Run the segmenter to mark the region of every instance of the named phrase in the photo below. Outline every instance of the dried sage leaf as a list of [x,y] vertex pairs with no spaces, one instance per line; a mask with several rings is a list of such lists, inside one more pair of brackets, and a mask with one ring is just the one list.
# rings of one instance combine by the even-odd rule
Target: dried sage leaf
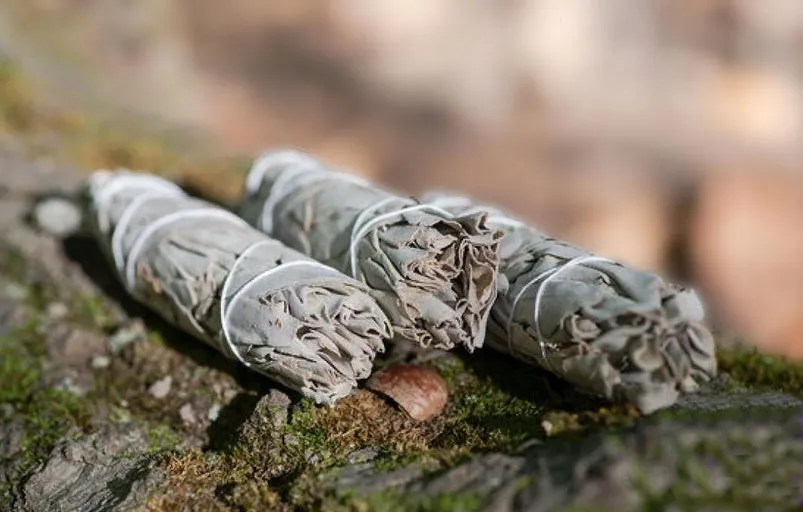
[[416,365],[395,365],[371,375],[366,383],[366,387],[391,399],[412,418],[417,421],[424,421],[441,413],[447,404],[448,396],[448,390],[445,380],[433,369]]

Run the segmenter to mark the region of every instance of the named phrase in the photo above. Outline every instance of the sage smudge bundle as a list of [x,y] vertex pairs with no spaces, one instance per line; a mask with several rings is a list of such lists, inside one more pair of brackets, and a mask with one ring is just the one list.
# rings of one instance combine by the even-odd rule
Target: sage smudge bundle
[[712,336],[703,324],[704,314],[702,304],[694,291],[665,282],[658,276],[624,266],[548,236],[493,208],[475,205],[467,198],[443,194],[431,194],[424,200],[459,215],[482,211],[489,214],[488,223],[505,231],[501,245],[500,290],[489,323],[488,344],[519,359],[550,371],[584,391],[632,403],[644,414],[672,405],[682,392],[692,392],[716,374],[715,344]]
[[236,215],[201,200],[188,197],[179,187],[158,177],[127,171],[110,172],[100,171],[90,177],[87,188],[88,226],[113,264],[128,292],[172,323],[199,338],[226,355],[318,402],[330,405],[353,390],[358,380],[369,377],[375,355],[383,350],[383,339],[391,336],[390,326],[385,315],[359,282],[305,256],[255,230]]
[[489,312],[495,298],[499,240],[501,233],[486,226],[484,213],[456,215],[437,207],[394,195],[371,185],[356,176],[330,170],[308,155],[294,150],[263,153],[254,163],[248,176],[240,214],[252,225],[305,254],[363,281],[389,318],[394,330],[394,338],[411,341],[421,346],[445,349],[460,345],[471,351],[483,344]]

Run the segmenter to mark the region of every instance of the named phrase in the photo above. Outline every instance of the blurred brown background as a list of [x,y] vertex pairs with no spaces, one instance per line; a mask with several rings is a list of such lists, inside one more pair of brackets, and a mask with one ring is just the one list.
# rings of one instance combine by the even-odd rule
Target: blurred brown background
[[0,7],[0,50],[55,89],[60,101],[152,117],[157,122],[193,127],[211,135],[219,153],[249,156],[267,147],[292,146],[307,149],[323,159],[411,194],[428,189],[452,189],[503,206],[548,231],[605,255],[695,284],[709,301],[714,322],[770,350],[803,357],[803,213],[803,7],[801,0],[358,0],[228,0],[5,0]]

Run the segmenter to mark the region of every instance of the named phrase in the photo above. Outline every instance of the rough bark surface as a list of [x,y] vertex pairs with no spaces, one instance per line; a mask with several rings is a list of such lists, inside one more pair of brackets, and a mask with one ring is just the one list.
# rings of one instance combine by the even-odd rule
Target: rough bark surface
[[67,438],[60,440],[46,461],[23,478],[23,484],[18,488],[17,505],[23,511],[75,511],[79,510],[98,511],[130,508],[143,501],[147,496],[148,489],[158,484],[161,475],[154,471],[155,459],[146,454],[149,445],[147,437],[143,432],[121,428],[111,428],[101,432],[72,439]]

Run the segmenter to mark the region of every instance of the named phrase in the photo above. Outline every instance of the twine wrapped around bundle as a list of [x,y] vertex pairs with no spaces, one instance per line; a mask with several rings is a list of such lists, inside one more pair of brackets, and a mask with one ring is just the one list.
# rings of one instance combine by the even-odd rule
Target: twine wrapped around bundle
[[623,399],[633,404],[644,414],[672,405],[682,392],[692,392],[716,374],[715,346],[712,335],[703,325],[703,307],[695,292],[665,282],[657,276],[627,267],[552,238],[493,208],[475,205],[467,198],[433,193],[424,200],[458,215],[481,211],[489,213],[488,223],[505,231],[501,246],[500,291],[489,322],[489,346],[550,371],[584,391],[614,399]]
[[255,161],[248,176],[241,214],[248,222],[291,247],[365,282],[391,321],[395,339],[409,340],[421,346],[445,349],[460,345],[471,351],[483,344],[489,312],[497,293],[496,278],[500,232],[487,228],[484,213],[454,215],[442,209],[385,192],[352,175],[329,170],[310,156],[296,151],[266,152]]
[[87,188],[88,224],[129,292],[173,324],[194,335],[231,358],[317,401],[329,405],[351,392],[359,380],[369,376],[375,355],[383,350],[383,340],[392,334],[386,317],[362,284],[330,267],[314,261],[251,228],[238,216],[200,200],[191,198],[175,185],[152,175],[124,171],[112,172],[100,171],[90,177]]

